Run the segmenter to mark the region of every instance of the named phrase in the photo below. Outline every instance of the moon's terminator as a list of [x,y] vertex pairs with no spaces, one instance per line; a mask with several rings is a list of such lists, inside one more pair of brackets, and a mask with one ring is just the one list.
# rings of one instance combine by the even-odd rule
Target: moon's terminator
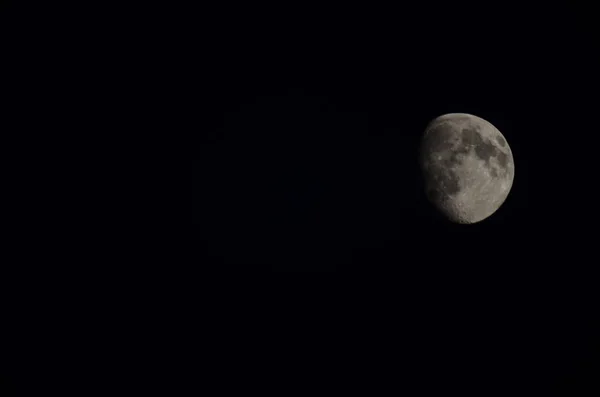
[[460,223],[476,223],[490,216],[503,204],[512,186],[514,175],[514,164],[511,150],[503,135],[490,123],[483,119],[473,115],[461,113],[454,113],[441,116],[431,121],[425,130],[420,149],[420,163],[425,182],[427,196],[434,206],[452,221]]

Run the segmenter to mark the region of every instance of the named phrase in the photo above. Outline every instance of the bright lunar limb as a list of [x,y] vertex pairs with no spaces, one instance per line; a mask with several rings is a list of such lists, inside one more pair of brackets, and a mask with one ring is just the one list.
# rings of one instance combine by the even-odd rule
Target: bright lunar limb
[[489,217],[504,203],[511,189],[514,177],[514,162],[512,152],[505,138],[499,130],[486,120],[470,114],[460,113],[452,113],[437,117],[428,124],[422,139],[420,151],[420,165],[424,179],[427,197],[432,204],[450,220],[459,223],[477,223]]

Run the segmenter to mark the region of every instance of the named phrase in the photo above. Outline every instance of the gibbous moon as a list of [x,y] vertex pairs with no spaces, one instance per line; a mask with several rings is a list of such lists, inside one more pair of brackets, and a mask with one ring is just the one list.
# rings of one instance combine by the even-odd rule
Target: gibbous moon
[[479,117],[463,113],[453,113],[440,116],[430,122],[426,128],[422,139],[420,151],[420,165],[424,179],[427,198],[437,209],[451,221],[464,224],[477,223],[489,217],[503,204],[511,189],[514,177],[514,163],[511,150],[502,133],[489,122]]

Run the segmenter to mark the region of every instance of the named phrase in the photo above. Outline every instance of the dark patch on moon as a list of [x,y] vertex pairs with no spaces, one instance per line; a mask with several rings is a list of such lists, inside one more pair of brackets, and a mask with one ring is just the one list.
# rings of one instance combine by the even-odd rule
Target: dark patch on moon
[[459,158],[459,154],[461,153],[465,153],[465,151],[461,150],[453,150],[451,154],[449,159],[446,159],[442,161],[443,165],[447,167],[451,167],[456,166],[462,164],[462,162]]
[[471,145],[474,147],[475,153],[478,157],[488,163],[490,158],[496,155],[498,151],[494,144],[484,141],[482,137],[478,131],[471,129],[462,129],[462,141],[464,145]]
[[503,147],[507,146],[506,145],[506,142],[504,138],[503,137],[498,135],[497,137],[496,135],[496,139],[499,144]]
[[439,186],[442,191],[448,194],[455,194],[460,191],[459,178],[452,170],[446,167],[437,165],[430,170],[430,174],[434,181],[437,186]]
[[498,152],[498,150],[493,144],[489,143],[482,142],[482,144],[475,146],[475,152],[478,157],[488,163],[490,158],[495,156]]
[[499,152],[497,156],[497,158],[498,162],[503,169],[506,169],[508,165],[508,155],[503,152]]
[[492,143],[485,142],[478,130],[470,128],[466,128],[461,131],[462,135],[462,143],[465,148],[473,147],[476,155],[487,163],[489,163],[489,159],[497,154],[498,150]]
[[455,194],[459,192],[460,192],[459,177],[452,171],[448,171],[448,172],[442,180],[443,185],[444,187],[444,191],[449,194]]
[[[490,159],[495,156],[500,164],[505,170],[508,163],[508,156],[497,148],[492,142],[486,142],[479,133],[471,129],[462,129],[462,141],[464,145],[472,145],[478,158],[484,161],[490,169]],[[498,136],[496,138],[498,142],[504,146],[506,145],[506,141],[502,137]],[[494,177],[497,177],[497,172],[495,170],[491,172]]]
[[428,154],[441,154],[443,158],[437,161],[430,158],[426,170],[427,179],[431,180],[436,187],[429,189],[427,193],[434,202],[447,199],[449,195],[454,195],[460,192],[460,178],[453,169],[461,165],[463,160],[462,155],[468,155],[472,150],[477,157],[484,161],[492,177],[496,179],[499,175],[499,170],[491,166],[490,159],[496,157],[500,166],[506,169],[509,160],[507,155],[499,150],[494,141],[485,140],[481,134],[481,126],[473,125],[462,129],[459,137],[460,143],[456,142],[455,126],[449,123],[442,123],[433,127],[428,133],[423,143],[422,150],[424,161]]
[[441,125],[434,127],[429,133],[427,137],[425,145],[428,151],[435,153],[444,152],[451,149],[453,145],[451,141],[453,134],[452,126],[448,124],[441,124]]
[[477,131],[472,129],[471,129],[466,128],[461,131],[462,135],[462,144],[466,146],[472,145],[476,145],[481,143],[481,137]]
[[459,165],[460,163],[459,159],[458,158],[458,154],[455,150],[454,153],[453,151],[449,160],[449,165],[451,166],[455,165]]

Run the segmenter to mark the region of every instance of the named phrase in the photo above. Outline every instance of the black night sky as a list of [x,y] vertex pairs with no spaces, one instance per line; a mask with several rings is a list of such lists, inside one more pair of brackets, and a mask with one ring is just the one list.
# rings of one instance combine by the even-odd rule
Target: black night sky
[[[594,111],[593,52],[587,40],[583,16],[572,8],[547,7],[543,10],[464,9],[456,7],[434,13],[424,8],[403,10],[336,8],[294,9],[290,6],[262,13],[257,9],[247,10],[214,31],[216,67],[208,75],[209,114],[201,120],[202,133],[194,139],[200,150],[193,158],[194,227],[216,259],[230,265],[245,265],[249,269],[370,270],[395,271],[397,261],[429,260],[427,256],[443,255],[443,260],[481,267],[482,262],[519,257],[524,259],[554,247],[553,258],[577,262],[575,256],[585,251],[569,244],[585,244],[588,235],[571,240],[583,221],[597,214],[591,204],[589,171],[595,167],[595,156],[587,156],[595,124],[588,122]],[[451,111],[475,114],[493,123],[507,138],[515,158],[515,179],[510,195],[499,211],[482,223],[466,227],[450,224],[439,217],[424,198],[417,163],[418,142],[425,127],[432,118]]]
[[[245,6],[215,25],[207,51],[214,66],[205,76],[209,83],[201,88],[209,99],[208,117],[191,121],[193,143],[193,238],[197,245],[195,264],[240,272],[251,278],[267,273],[270,280],[299,278],[308,283],[323,279],[347,301],[372,303],[385,291],[387,304],[358,312],[393,316],[399,295],[425,294],[433,301],[460,306],[462,324],[492,324],[494,340],[477,341],[503,357],[496,362],[478,356],[482,365],[510,366],[522,375],[506,376],[504,385],[526,384],[528,392],[544,391],[567,395],[590,381],[589,368],[591,313],[597,269],[597,148],[598,47],[592,40],[589,12],[569,4],[514,8],[503,4],[406,6],[287,4],[283,5]],[[425,198],[417,162],[418,142],[429,120],[452,111],[475,114],[491,122],[504,134],[515,156],[515,179],[509,198],[495,214],[477,225],[454,225],[439,216]],[[456,330],[455,341],[475,340]],[[434,303],[442,317],[450,315]],[[384,341],[389,337],[389,328],[380,335]],[[459,356],[461,350],[455,346],[449,349]],[[520,327],[527,337],[512,332]],[[420,299],[419,307],[430,307]]]

